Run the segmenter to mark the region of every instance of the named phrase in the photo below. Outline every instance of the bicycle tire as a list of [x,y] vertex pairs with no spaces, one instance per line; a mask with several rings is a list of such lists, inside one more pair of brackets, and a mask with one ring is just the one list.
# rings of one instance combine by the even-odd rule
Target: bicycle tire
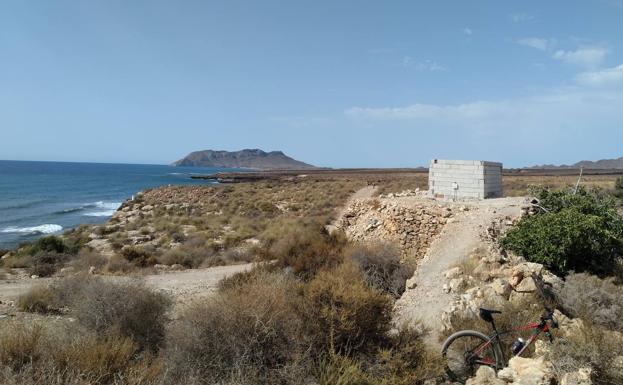
[[[450,379],[457,382],[464,383],[475,374],[478,368],[484,364],[472,362],[475,356],[467,356],[472,353],[470,351],[489,341],[489,337],[480,332],[472,330],[464,330],[455,333],[447,338],[442,347],[442,356],[445,361],[445,369],[447,374]],[[502,368],[502,356],[499,345],[495,340],[490,345],[483,350],[484,355],[488,355],[487,360],[491,360],[491,364],[488,365],[496,370]],[[450,364],[450,360],[461,360],[461,357],[448,357],[449,354],[455,355],[462,352],[462,364],[466,366],[462,372],[457,361]]]

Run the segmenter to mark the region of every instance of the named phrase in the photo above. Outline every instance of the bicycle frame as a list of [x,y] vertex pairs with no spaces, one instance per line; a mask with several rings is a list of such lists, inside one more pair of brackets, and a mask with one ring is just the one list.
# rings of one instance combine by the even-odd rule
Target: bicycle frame
[[[534,331],[521,350],[513,356],[521,356],[538,337],[542,333],[550,333],[549,325],[544,321],[536,323],[532,323],[513,328],[509,330],[498,332],[495,326],[494,322],[492,322],[494,333],[489,337],[488,341],[478,346],[472,350],[472,354],[478,355],[490,346],[496,344],[501,347],[501,336],[508,334],[530,330],[534,330]],[[492,366],[496,363],[489,359],[475,361],[476,364],[483,365]],[[503,350],[501,348],[497,350],[502,354],[502,361],[506,363],[506,356]]]

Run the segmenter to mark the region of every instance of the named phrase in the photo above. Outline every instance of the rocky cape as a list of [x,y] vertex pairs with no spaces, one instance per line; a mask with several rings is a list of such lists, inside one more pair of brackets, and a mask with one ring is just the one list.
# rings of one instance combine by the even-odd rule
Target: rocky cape
[[238,168],[245,168],[261,170],[299,170],[312,169],[316,168],[315,166],[299,161],[287,156],[281,151],[274,151],[268,152],[258,149],[245,149],[240,151],[220,151],[210,150],[196,151],[177,161],[172,164],[174,166],[199,167]]

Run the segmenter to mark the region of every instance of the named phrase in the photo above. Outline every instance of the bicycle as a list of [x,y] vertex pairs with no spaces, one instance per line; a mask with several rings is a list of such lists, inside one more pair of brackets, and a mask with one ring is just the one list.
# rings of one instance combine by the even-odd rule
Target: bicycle
[[517,327],[504,331],[497,331],[493,317],[494,313],[500,315],[501,311],[480,308],[479,315],[484,321],[491,323],[494,333],[489,336],[475,330],[465,330],[454,333],[445,342],[442,348],[442,355],[446,363],[446,372],[451,380],[462,383],[474,375],[479,367],[484,365],[492,368],[497,371],[505,366],[506,358],[501,347],[501,336],[516,332],[534,330],[528,340],[524,341],[520,338],[515,341],[511,348],[513,356],[521,356],[542,332],[552,343],[553,339],[550,328],[557,328],[558,324],[554,317],[554,311],[546,307],[546,314],[540,317],[540,321]]

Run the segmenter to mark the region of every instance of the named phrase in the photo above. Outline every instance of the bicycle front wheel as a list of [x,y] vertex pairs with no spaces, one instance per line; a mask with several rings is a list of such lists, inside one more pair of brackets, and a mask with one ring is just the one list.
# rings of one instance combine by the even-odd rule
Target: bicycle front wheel
[[444,359],[446,367],[446,372],[451,380],[464,383],[471,377],[473,377],[480,366],[490,366],[495,370],[501,367],[501,360],[496,343],[480,332],[469,330],[465,330],[456,333],[450,336],[445,342],[442,348],[442,355]]

